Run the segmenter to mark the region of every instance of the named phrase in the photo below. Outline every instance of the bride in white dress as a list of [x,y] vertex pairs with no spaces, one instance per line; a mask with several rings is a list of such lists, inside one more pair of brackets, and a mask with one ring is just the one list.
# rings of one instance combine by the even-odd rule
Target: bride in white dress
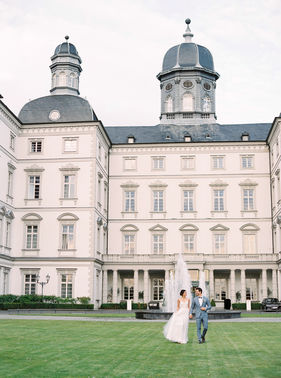
[[181,296],[177,301],[177,310],[173,314],[169,320],[164,327],[164,331],[163,332],[165,337],[170,341],[185,344],[188,342],[188,329],[189,319],[190,299],[187,298],[187,294],[186,290],[181,290],[180,295]]

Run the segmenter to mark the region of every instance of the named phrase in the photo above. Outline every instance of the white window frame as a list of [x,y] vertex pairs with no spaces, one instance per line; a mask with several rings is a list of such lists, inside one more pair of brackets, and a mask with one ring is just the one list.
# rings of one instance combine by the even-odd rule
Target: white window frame
[[185,112],[193,112],[194,110],[194,96],[189,92],[185,92],[182,96],[182,111]]
[[136,189],[129,189],[129,188],[123,190],[124,202],[124,212],[136,212]]
[[[183,204],[182,211],[185,212],[194,212],[195,210],[195,190],[191,188],[183,188],[182,191],[182,198]],[[189,195],[184,195],[187,193],[189,193]]]
[[161,301],[164,299],[164,295],[165,279],[163,278],[153,277],[152,280],[152,299],[156,301]]
[[[229,228],[220,224],[217,224],[217,225],[209,229],[212,231],[212,235],[213,253],[216,254],[227,254],[228,252],[228,240],[227,240]],[[216,245],[218,241],[218,235],[223,235],[224,240],[223,244],[224,248],[222,249],[217,247]]]
[[152,190],[152,198],[153,204],[152,212],[161,213],[165,211],[165,202],[164,204],[165,198],[165,191],[163,188],[159,189],[156,189],[156,188]]
[[123,233],[123,251],[124,255],[132,255],[136,254],[136,233],[131,231],[127,232],[129,231]]
[[[183,232],[183,253],[195,253],[196,251],[196,233],[192,232],[188,231],[190,232]],[[191,241],[185,239],[189,239],[188,238],[194,239]],[[193,248],[190,247],[193,246]]]
[[150,168],[154,171],[161,171],[165,170],[165,157],[163,156],[152,156],[151,159],[152,168]]
[[[254,154],[248,154],[246,155],[241,155],[241,157],[240,166],[242,170],[254,169]],[[251,161],[251,163],[249,166],[249,161]]]
[[[152,254],[155,255],[163,255],[165,252],[165,233],[162,231],[154,231],[152,234]],[[157,241],[156,239],[157,237]]]
[[[122,241],[122,251],[124,255],[132,255],[137,253],[137,231],[139,230],[135,225],[131,224],[126,224],[120,229],[121,233]],[[130,235],[134,236],[133,247],[134,247],[132,252],[126,248],[128,248],[129,247],[125,244],[127,243],[125,240],[126,236],[128,236]]]
[[[249,179],[239,184],[241,188],[241,212],[244,213],[249,213],[253,212],[257,213],[256,202],[256,189],[257,183],[253,182],[252,183]],[[253,191],[253,208],[251,209],[245,209],[244,206],[244,190],[250,190],[252,189]],[[273,191],[273,188],[274,184],[273,183],[271,187]],[[274,194],[276,193],[273,193],[273,201],[274,199]]]
[[[43,152],[43,139],[41,138],[31,138],[33,139],[29,139],[29,154],[42,154]],[[41,144],[41,148],[39,152],[38,150],[38,147],[39,143]],[[35,149],[33,152],[33,144],[35,144]]]
[[[66,272],[62,273],[60,273],[60,296],[63,298],[74,298],[74,276],[73,272],[68,273]],[[69,287],[71,287],[71,295],[68,295]],[[66,281],[64,284],[63,278],[66,277]],[[65,289],[63,289],[63,285],[65,285]],[[70,276],[71,278],[71,280],[67,280],[69,279]]]
[[212,155],[211,158],[211,168],[214,170],[218,170],[225,169],[225,155]]
[[[73,168],[68,167],[70,168],[61,168],[59,169],[61,173],[61,196],[60,200],[77,200],[77,194],[78,176],[78,171],[81,169],[77,167],[71,167]],[[68,197],[65,197],[65,185],[68,183],[65,183],[65,178],[66,176],[73,177],[73,183],[72,181],[73,191],[73,195]],[[70,195],[70,191],[69,189],[69,193]]]
[[[213,197],[213,211],[216,212],[222,212],[226,211],[225,203],[226,205],[225,197],[226,189],[217,187],[212,189]],[[221,196],[216,196],[216,192],[221,192],[224,194]],[[217,209],[216,207],[217,204]]]
[[[41,198],[41,191],[42,179],[41,174],[35,174],[29,174],[28,177],[28,186],[27,199],[32,200],[40,200]],[[33,182],[31,182],[31,178],[33,178]],[[37,196],[38,194],[38,198]]]
[[[29,213],[24,215],[21,219],[23,221],[24,233],[24,238],[23,249],[21,249],[25,252],[31,251],[40,251],[40,223],[43,218],[39,215],[35,213]],[[37,226],[37,246],[33,248],[28,248],[27,243],[27,230],[28,226]]]
[[214,254],[226,254],[226,234],[225,232],[217,231],[213,233],[213,242]]
[[[251,211],[255,210],[255,191],[254,187],[247,188],[243,187],[245,188],[242,188],[243,198],[242,197],[243,207],[243,211]],[[253,193],[252,194],[251,196],[249,192]],[[247,194],[246,191],[248,192],[248,196]]]
[[14,133],[10,132],[10,141],[9,146],[11,150],[15,151],[15,147],[16,135]]
[[[69,213],[64,213],[57,218],[59,222],[59,246],[58,251],[62,253],[63,255],[68,252],[75,252],[76,250],[76,244],[77,226],[77,222],[79,219],[76,215]],[[72,248],[63,248],[65,247],[64,243],[65,243],[64,239],[65,239],[63,235],[73,235]],[[68,229],[71,225],[73,228],[73,232],[69,232],[65,233],[64,227],[68,227]]]

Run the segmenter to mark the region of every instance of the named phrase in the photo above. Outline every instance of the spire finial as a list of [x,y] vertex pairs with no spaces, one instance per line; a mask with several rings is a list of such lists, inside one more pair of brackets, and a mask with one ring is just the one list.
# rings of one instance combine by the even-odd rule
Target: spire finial
[[191,22],[191,21],[188,17],[185,21],[185,22],[187,25],[187,27],[184,34],[183,35],[184,39],[185,37],[185,42],[188,43],[192,41],[193,34],[191,32],[189,25]]
[[69,38],[69,36],[67,34],[65,37],[66,42],[68,42]]

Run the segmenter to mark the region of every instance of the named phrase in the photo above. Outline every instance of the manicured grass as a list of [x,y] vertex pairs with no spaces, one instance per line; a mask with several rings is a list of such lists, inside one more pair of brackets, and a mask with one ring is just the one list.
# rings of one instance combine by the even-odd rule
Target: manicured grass
[[144,377],[252,377],[281,377],[280,355],[281,343],[280,339],[281,329],[281,323],[210,323],[208,334],[207,343],[201,345],[197,344],[195,324],[191,322],[189,332],[189,344],[183,345],[168,342],[162,335],[163,323],[93,322],[68,322],[36,320],[0,320],[0,327],[1,342],[0,347],[0,377]]
[[276,312],[268,313],[265,312],[261,313],[241,313],[241,317],[248,317],[246,318],[252,317],[260,317],[258,318],[263,317],[281,317],[281,313],[280,312]]

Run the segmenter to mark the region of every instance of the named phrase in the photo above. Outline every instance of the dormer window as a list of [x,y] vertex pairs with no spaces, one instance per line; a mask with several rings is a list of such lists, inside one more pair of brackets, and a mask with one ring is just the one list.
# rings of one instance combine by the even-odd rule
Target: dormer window
[[135,137],[133,135],[129,135],[127,138],[127,142],[130,144],[133,144],[135,141]]
[[241,140],[244,141],[249,141],[249,133],[245,132],[243,132],[241,136]]
[[192,140],[191,136],[188,134],[187,133],[184,137],[184,142],[191,142]]

